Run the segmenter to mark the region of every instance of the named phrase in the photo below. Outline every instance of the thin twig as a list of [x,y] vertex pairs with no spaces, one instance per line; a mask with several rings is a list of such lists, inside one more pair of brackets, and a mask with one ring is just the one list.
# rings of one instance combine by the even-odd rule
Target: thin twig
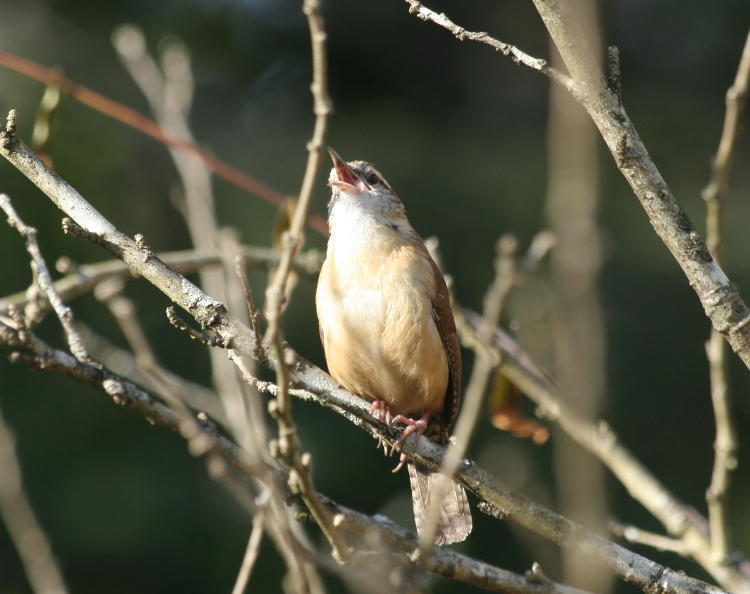
[[236,581],[232,590],[232,594],[244,594],[250,579],[256,560],[257,560],[264,531],[264,515],[263,511],[258,511],[255,515],[253,519],[252,527],[243,559]]
[[[248,317],[252,331],[258,337],[262,336],[260,328],[260,314],[255,304],[253,294],[248,279],[244,259],[238,255],[235,259],[235,268],[237,276],[239,277],[244,294],[248,312]],[[258,339],[256,346],[255,358],[260,363],[264,363],[265,355]]]
[[572,80],[564,73],[550,66],[546,60],[530,56],[513,45],[498,40],[492,37],[485,32],[475,32],[469,31],[451,21],[444,13],[437,13],[426,7],[418,0],[405,0],[409,6],[409,12],[415,15],[423,21],[430,21],[448,30],[460,41],[468,40],[486,44],[504,55],[509,57],[517,64],[522,65],[541,73],[573,92]]
[[[731,548],[731,534],[729,518],[729,491],[731,483],[731,473],[737,468],[737,431],[733,417],[726,343],[718,332],[712,330],[706,349],[710,372],[711,394],[716,425],[715,454],[711,481],[706,494],[710,527],[711,550],[719,563],[729,555]],[[726,110],[722,133],[717,153],[712,163],[711,179],[701,195],[707,204],[706,224],[707,244],[717,262],[723,263],[723,233],[724,211],[728,191],[731,166],[747,96],[750,77],[750,32],[748,34],[735,78],[726,95]]]
[[68,591],[61,571],[52,549],[50,540],[39,521],[24,490],[21,470],[16,453],[15,436],[0,412],[0,484],[0,515],[22,563],[28,580],[35,594],[67,594]]
[[289,366],[294,360],[291,351],[285,352],[282,339],[282,322],[286,287],[292,260],[303,244],[303,230],[322,156],[324,138],[332,108],[327,86],[326,32],[321,14],[319,0],[304,0],[303,11],[307,17],[311,39],[313,80],[311,86],[314,103],[315,123],[312,137],[308,144],[308,159],[296,210],[290,228],[283,236],[284,247],[279,265],[267,290],[266,314],[268,327],[265,339],[276,362],[276,373],[279,390],[272,413],[280,427],[278,446],[280,455],[290,469],[290,476],[305,503],[331,545],[334,557],[343,563],[349,555],[347,545],[320,502],[311,477],[311,458],[309,453],[299,454],[300,446],[292,413],[289,389]]
[[27,250],[32,260],[31,264],[34,275],[34,282],[38,283],[54,310],[64,330],[67,342],[73,355],[81,362],[91,362],[88,352],[75,326],[72,310],[64,304],[55,290],[51,275],[42,255],[36,238],[37,232],[35,228],[26,225],[15,211],[8,196],[0,193],[0,207],[5,213],[8,218],[8,223],[18,231],[21,236],[25,239]]
[[672,552],[682,556],[688,555],[689,552],[684,541],[680,539],[676,539],[668,536],[646,531],[631,525],[625,525],[615,521],[609,521],[609,530],[614,534],[621,537],[628,542],[645,545],[661,551]]

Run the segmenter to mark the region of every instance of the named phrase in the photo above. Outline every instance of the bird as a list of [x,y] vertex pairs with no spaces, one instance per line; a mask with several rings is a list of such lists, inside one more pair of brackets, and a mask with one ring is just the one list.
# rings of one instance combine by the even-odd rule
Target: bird
[[[400,446],[409,435],[427,436],[444,444],[448,443],[450,426],[458,411],[461,394],[461,354],[446,281],[421,239],[408,220],[404,205],[386,180],[370,163],[358,160],[346,162],[333,149],[328,148],[333,164],[329,177],[331,196],[328,206],[329,235],[325,259],[320,272],[315,299],[321,339],[329,372],[341,386],[371,402],[370,413],[388,424],[402,424],[406,426],[396,445]],[[455,543],[466,539],[472,528],[472,519],[464,487],[454,482],[443,499],[433,542],[438,545]],[[428,469],[402,455],[397,470],[407,462],[417,533],[423,532],[428,501],[437,479]]]

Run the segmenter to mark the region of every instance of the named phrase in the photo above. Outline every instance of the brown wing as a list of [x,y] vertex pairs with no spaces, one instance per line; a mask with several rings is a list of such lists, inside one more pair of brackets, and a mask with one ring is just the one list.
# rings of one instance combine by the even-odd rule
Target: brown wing
[[462,365],[460,349],[455,323],[451,307],[449,293],[443,276],[434,261],[429,258],[435,275],[436,294],[432,302],[432,311],[435,322],[444,347],[449,367],[449,382],[443,408],[443,420],[444,428],[448,429],[457,414],[460,405],[461,391],[461,377]]

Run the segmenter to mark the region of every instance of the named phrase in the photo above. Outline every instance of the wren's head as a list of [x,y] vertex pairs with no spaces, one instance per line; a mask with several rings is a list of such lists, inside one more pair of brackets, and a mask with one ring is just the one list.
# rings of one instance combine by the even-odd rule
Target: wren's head
[[405,232],[412,231],[406,216],[405,208],[398,197],[384,178],[371,164],[364,161],[355,161],[345,162],[330,146],[328,149],[334,164],[329,176],[329,185],[332,189],[332,195],[329,204],[329,220],[333,233],[339,220],[363,218],[370,222],[383,225],[395,230]]

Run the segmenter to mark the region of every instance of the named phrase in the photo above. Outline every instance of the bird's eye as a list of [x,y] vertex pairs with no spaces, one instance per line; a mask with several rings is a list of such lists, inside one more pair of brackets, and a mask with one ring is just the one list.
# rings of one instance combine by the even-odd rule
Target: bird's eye
[[364,177],[365,182],[369,185],[373,186],[377,185],[380,181],[379,175],[373,171],[369,171]]

